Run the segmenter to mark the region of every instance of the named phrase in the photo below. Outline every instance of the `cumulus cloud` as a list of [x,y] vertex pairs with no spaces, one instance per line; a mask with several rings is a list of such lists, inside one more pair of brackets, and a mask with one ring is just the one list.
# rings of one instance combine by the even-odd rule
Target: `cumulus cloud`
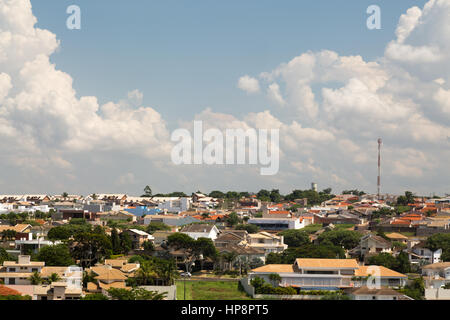
[[[37,28],[29,0],[0,0],[0,146],[3,156],[0,163],[6,173],[2,180],[13,179],[41,187],[43,179],[55,188],[64,188],[64,181],[87,181],[100,191],[108,185],[124,187],[135,185],[139,177],[128,169],[132,165],[169,189],[195,184],[200,188],[255,190],[266,186],[288,191],[315,180],[324,187],[332,186],[337,192],[342,188],[358,187],[370,192],[375,190],[377,139],[383,136],[383,169],[391,192],[401,192],[405,186],[424,191],[431,185],[443,190],[449,185],[448,159],[450,155],[450,64],[450,2],[446,0],[430,0],[423,8],[413,7],[400,17],[397,29],[392,41],[387,43],[384,55],[373,61],[367,61],[356,53],[345,57],[331,50],[302,53],[273,69],[264,71],[257,76],[245,75],[238,80],[237,87],[247,93],[264,95],[273,107],[283,107],[249,113],[239,117],[207,108],[190,119],[181,119],[180,126],[191,130],[194,120],[203,120],[205,128],[234,129],[264,128],[280,130],[280,173],[273,177],[260,177],[258,168],[173,166],[170,162],[171,141],[167,123],[159,112],[143,105],[143,93],[137,89],[124,94],[125,99],[100,104],[96,97],[79,97],[73,87],[73,78],[50,62],[50,57],[61,45],[53,33]],[[106,170],[114,175],[98,174],[103,178],[98,182],[91,175],[97,170]]]
[[0,0],[0,77],[0,146],[4,152],[7,163],[24,168],[41,168],[35,172],[49,173],[55,167],[71,170],[73,168],[68,158],[72,152],[105,151],[125,152],[151,159],[167,155],[170,149],[169,135],[165,122],[159,113],[148,107],[132,107],[142,103],[143,94],[137,90],[130,92],[127,99],[118,103],[110,102],[100,106],[96,97],[77,97],[71,76],[59,70],[50,61],[50,56],[60,45],[53,33],[35,27],[37,20],[32,14],[30,0]]
[[[350,184],[353,173],[351,168],[346,168],[347,162],[356,165],[352,170],[359,170],[355,176],[371,179],[367,176],[368,166],[376,167],[376,141],[381,135],[390,149],[385,165],[390,167],[389,173],[401,181],[414,177],[434,176],[444,188],[446,179],[437,173],[446,171],[447,161],[443,160],[449,153],[447,148],[450,135],[450,89],[448,85],[450,77],[450,19],[450,2],[443,0],[429,0],[423,8],[413,7],[400,17],[394,39],[386,45],[385,55],[374,61],[366,61],[360,56],[341,56],[334,51],[305,52],[272,70],[261,72],[258,78],[267,84],[267,96],[269,100],[287,107],[289,117],[297,120],[293,124],[283,123],[281,139],[287,159],[291,159],[291,166],[299,172],[319,173],[319,169],[338,185]],[[442,158],[430,158],[429,153],[440,154]],[[403,186],[401,182],[392,181],[397,187]],[[324,155],[328,156],[328,161],[324,161]]]
[[238,88],[249,93],[256,93],[260,91],[259,81],[255,78],[245,75],[238,80]]

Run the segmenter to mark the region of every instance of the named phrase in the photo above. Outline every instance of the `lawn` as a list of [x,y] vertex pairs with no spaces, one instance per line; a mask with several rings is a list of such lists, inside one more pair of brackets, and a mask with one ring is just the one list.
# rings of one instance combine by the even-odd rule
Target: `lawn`
[[[186,300],[247,300],[252,299],[247,296],[245,292],[238,291],[238,282],[230,281],[186,281]],[[181,280],[176,282],[177,288],[177,300],[184,300],[184,281]]]
[[345,230],[353,228],[351,229],[353,229],[355,225],[353,224],[336,224],[334,229],[332,230]]
[[305,233],[311,234],[316,232],[322,228],[322,224],[312,224],[307,226],[300,230],[307,232]]

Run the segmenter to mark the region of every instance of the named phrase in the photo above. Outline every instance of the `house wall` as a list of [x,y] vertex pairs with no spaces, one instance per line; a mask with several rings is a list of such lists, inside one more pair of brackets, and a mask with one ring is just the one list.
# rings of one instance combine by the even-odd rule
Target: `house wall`
[[355,300],[398,300],[398,296],[384,295],[375,295],[377,296],[369,295],[352,295],[352,298]]
[[165,299],[168,300],[176,300],[177,293],[176,289],[176,285],[171,285],[173,286],[141,286],[138,288],[142,288],[148,291],[155,291],[159,293],[167,293]]
[[440,288],[438,289],[425,289],[425,299],[428,300],[450,300],[450,289],[446,289]]

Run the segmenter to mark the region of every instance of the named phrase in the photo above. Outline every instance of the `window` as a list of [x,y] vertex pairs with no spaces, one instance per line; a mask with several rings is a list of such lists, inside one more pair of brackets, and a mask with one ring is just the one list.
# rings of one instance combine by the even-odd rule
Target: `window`
[[16,272],[16,268],[9,268],[9,272]]
[[16,281],[15,280],[17,279],[13,278],[10,278],[9,281],[10,286],[11,285],[15,285]]
[[374,296],[373,295],[372,300],[376,300],[376,296]]
[[38,269],[36,268],[32,268],[31,271],[34,272],[38,272]]

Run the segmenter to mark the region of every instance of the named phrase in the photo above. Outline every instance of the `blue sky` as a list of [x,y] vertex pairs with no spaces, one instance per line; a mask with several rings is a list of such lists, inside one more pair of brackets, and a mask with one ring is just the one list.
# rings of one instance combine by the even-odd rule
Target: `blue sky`
[[[119,193],[140,194],[146,184],[156,192],[229,190],[252,191],[276,188],[283,193],[310,187],[311,182],[319,183],[319,189],[330,187],[336,192],[355,188],[376,192],[377,138],[383,137],[382,166],[382,192],[401,193],[407,190],[423,194],[449,193],[450,121],[450,1],[446,0],[323,0],[311,1],[289,0],[168,1],[44,0],[0,0],[0,78],[0,167],[0,189],[4,193]],[[229,128],[267,128],[280,130],[280,171],[274,176],[260,176],[258,167],[248,165],[212,166],[177,166],[170,159],[174,144],[170,137],[175,128],[191,128],[193,119],[202,120],[206,126],[225,130]],[[74,4],[81,8],[81,30],[66,29],[67,7]],[[369,30],[366,25],[368,7],[375,4],[381,7],[381,30]]]
[[[99,97],[101,103],[121,100],[130,90],[139,89],[144,95],[144,105],[153,107],[165,117],[172,127],[178,120],[188,118],[209,106],[217,112],[231,113],[239,117],[248,112],[255,112],[268,105],[263,97],[251,97],[236,88],[237,79],[244,74],[258,74],[264,70],[268,71],[306,51],[332,50],[342,55],[362,55],[365,60],[372,60],[383,55],[386,44],[393,39],[399,16],[413,5],[422,6],[426,1],[397,0],[375,1],[371,0],[317,1],[282,0],[210,1],[203,0],[187,1],[108,1],[104,0],[88,1],[41,1],[32,0],[33,11],[38,20],[37,26],[52,31],[61,41],[61,49],[50,58],[56,65],[74,78],[74,87],[79,95],[91,95]],[[372,4],[380,5],[382,12],[382,30],[367,30],[366,25],[366,8]],[[72,4],[80,5],[82,15],[82,30],[68,30],[65,25],[67,7]]]

